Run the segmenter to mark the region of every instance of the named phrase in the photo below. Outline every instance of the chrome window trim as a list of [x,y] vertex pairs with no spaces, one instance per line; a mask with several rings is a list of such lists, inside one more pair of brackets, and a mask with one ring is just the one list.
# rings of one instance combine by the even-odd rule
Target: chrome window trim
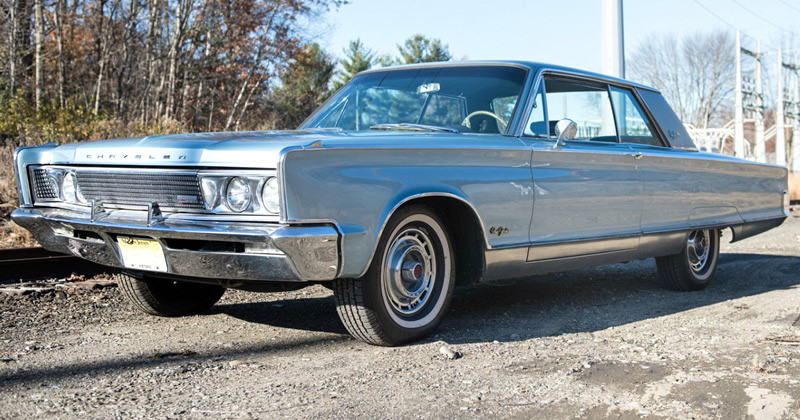
[[525,81],[522,90],[516,103],[507,127],[505,133],[501,133],[502,136],[518,137],[517,133],[521,127],[525,124],[525,120],[521,118],[521,114],[525,114],[525,104],[527,104],[531,96],[532,88],[532,82],[535,78],[535,72],[528,68],[523,67],[526,71]]
[[[539,84],[542,83],[545,75],[553,75],[558,76],[606,85],[622,86],[633,91],[643,87],[632,82],[624,83],[625,81],[599,75],[592,76],[575,72],[544,66],[538,68],[534,76],[535,81],[532,85],[537,89]],[[523,118],[526,123],[530,115],[535,95],[528,97]],[[532,139],[538,137],[527,136],[523,136],[524,127],[518,126],[514,136]],[[654,92],[659,92],[656,89],[648,88]],[[549,118],[549,115],[545,112],[545,119]],[[637,98],[641,101],[638,97],[638,92],[636,92]],[[546,99],[546,88],[544,93]],[[549,137],[549,126],[548,128],[548,139]],[[545,105],[545,111],[548,110]]]
[[[569,82],[575,81],[579,83],[586,82],[599,85],[597,87],[605,90],[608,101],[611,107],[612,117],[614,120],[615,132],[617,140],[616,143],[582,140],[566,140],[565,143],[570,143],[577,142],[595,144],[622,144],[619,132],[619,128],[613,101],[611,97],[610,84],[605,82],[586,77],[582,78],[565,75],[558,73],[556,77],[565,79]],[[545,77],[551,73],[547,72],[539,75],[536,81],[536,88],[533,92],[538,91],[540,84],[543,95],[544,116],[547,128],[547,139],[553,140],[550,136],[549,112],[547,104],[547,91],[545,81]],[[519,137],[529,139],[540,139],[541,137],[524,135],[524,126],[530,118],[535,100],[535,92],[531,97],[528,105],[526,114],[524,119],[525,123],[522,125]]]
[[525,122],[520,125],[519,133],[519,137],[530,139],[541,139],[543,138],[550,139],[550,130],[549,123],[545,124],[546,132],[546,137],[525,135],[526,124],[527,125],[534,108],[535,100],[537,93],[541,88],[543,103],[542,101],[543,115],[546,123],[549,117],[546,96],[546,87],[543,78],[538,78],[531,84],[535,84],[535,87],[531,90],[530,103],[528,108],[527,105],[523,120]]
[[622,144],[620,132],[619,122],[617,118],[616,112],[616,108],[614,104],[613,98],[611,94],[611,86],[606,83],[605,86],[608,99],[611,109],[612,116],[614,123],[617,141],[617,144]]

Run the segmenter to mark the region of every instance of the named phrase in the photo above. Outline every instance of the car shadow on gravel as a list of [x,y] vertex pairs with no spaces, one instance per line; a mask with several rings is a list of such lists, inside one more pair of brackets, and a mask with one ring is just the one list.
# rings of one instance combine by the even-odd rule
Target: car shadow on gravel
[[38,366],[31,368],[0,370],[0,388],[14,384],[25,384],[42,387],[63,380],[78,377],[96,377],[102,375],[116,375],[122,372],[136,371],[141,372],[153,369],[171,368],[180,370],[205,369],[222,369],[227,367],[230,361],[246,359],[267,354],[293,353],[301,349],[306,349],[337,342],[349,342],[353,340],[347,336],[318,335],[313,337],[260,343],[249,345],[241,345],[235,348],[214,348],[203,351],[152,352],[148,354],[67,363],[50,366]]
[[[591,332],[710,305],[729,300],[800,285],[800,257],[762,254],[721,254],[717,277],[707,289],[695,292],[679,292],[662,289],[658,283],[654,259],[477,285],[457,289],[450,310],[436,334],[420,343],[443,340],[453,344],[520,340],[580,332]],[[297,298],[267,302],[234,303],[212,307],[212,313],[221,313],[246,321],[275,327],[347,335],[346,331],[337,318],[333,298],[329,297]]]
[[247,322],[263,324],[281,328],[340,334],[346,335],[347,331],[338,319],[334,302],[332,296],[317,298],[296,298],[271,302],[256,302],[225,304],[219,304],[212,307],[209,313],[222,313]]
[[762,254],[721,254],[717,276],[712,284],[703,291],[683,292],[664,290],[658,283],[654,259],[614,265],[474,286],[457,290],[450,310],[434,338],[444,340],[451,344],[502,341],[516,341],[568,333],[591,332],[715,304],[729,300],[800,286],[800,257]]

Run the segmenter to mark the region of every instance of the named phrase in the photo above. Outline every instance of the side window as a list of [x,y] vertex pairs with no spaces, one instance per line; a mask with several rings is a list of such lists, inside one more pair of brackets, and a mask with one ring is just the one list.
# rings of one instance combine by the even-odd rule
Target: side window
[[613,142],[618,142],[613,112],[607,89],[604,85],[593,85],[570,81],[554,79],[545,81],[546,99],[550,129],[550,136],[554,137],[554,126],[559,120],[567,118],[575,121],[578,127],[577,135],[574,140]]
[[534,98],[534,101],[530,116],[524,128],[523,134],[524,136],[547,137],[548,133],[544,115],[544,106],[543,83],[539,88]]
[[664,146],[660,140],[653,133],[650,123],[639,105],[630,91],[612,87],[610,87],[612,99],[621,142],[642,144],[658,146]]

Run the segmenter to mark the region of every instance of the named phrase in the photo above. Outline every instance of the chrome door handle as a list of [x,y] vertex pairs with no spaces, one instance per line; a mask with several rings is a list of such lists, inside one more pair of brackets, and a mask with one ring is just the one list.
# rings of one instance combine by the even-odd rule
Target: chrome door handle
[[638,160],[642,158],[643,157],[643,153],[637,152],[633,153],[627,153],[624,155],[634,157],[634,159]]

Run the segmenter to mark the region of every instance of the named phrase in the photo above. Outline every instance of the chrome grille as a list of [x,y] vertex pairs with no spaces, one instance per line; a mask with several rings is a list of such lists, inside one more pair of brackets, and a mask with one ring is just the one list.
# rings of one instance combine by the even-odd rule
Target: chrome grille
[[95,199],[105,205],[144,206],[152,202],[157,203],[160,207],[188,209],[204,209],[197,173],[171,173],[144,171],[113,171],[77,170],[76,173],[79,189],[87,201]]
[[56,190],[51,182],[46,170],[38,168],[32,169],[33,175],[33,184],[35,197],[39,199],[58,199]]

